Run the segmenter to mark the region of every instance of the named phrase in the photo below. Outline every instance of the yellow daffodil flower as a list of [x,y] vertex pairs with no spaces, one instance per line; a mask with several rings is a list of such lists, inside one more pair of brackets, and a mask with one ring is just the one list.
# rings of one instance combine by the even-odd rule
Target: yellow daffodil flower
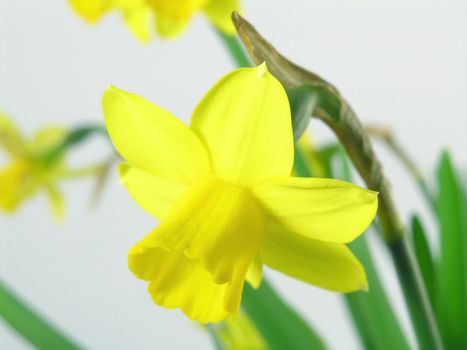
[[224,33],[230,35],[234,34],[235,30],[230,18],[233,11],[240,11],[239,0],[69,0],[72,7],[78,14],[90,23],[95,23],[99,21],[103,15],[114,10],[121,12],[125,23],[135,37],[144,42],[149,42],[152,23],[154,16],[156,30],[161,37],[166,38],[173,38],[181,34],[190,22],[192,17],[197,13],[201,12],[220,30]]
[[56,183],[63,169],[63,163],[62,159],[50,164],[46,164],[40,161],[39,156],[43,154],[62,141],[66,134],[65,129],[54,127],[45,128],[41,130],[30,140],[26,140],[21,134],[10,119],[3,115],[0,115],[0,145],[4,148],[10,159],[9,163],[2,169],[0,169],[0,210],[8,213],[13,212],[23,203],[29,198],[36,194],[40,189],[45,190],[52,206],[54,215],[58,219],[62,218],[64,211],[64,201]]
[[168,308],[180,308],[189,318],[204,323],[220,321],[238,312],[245,279],[255,287],[261,283],[263,263],[290,276],[327,289],[344,292],[368,288],[364,269],[344,244],[353,240],[366,229],[374,217],[377,209],[377,194],[349,183],[331,179],[290,177],[294,156],[290,110],[285,90],[263,65],[253,68],[239,69],[221,79],[205,96],[194,111],[189,127],[161,108],[134,94],[111,87],[104,93],[103,104],[106,125],[113,144],[126,161],[120,168],[121,181],[133,198],[145,209],[162,222],[129,251],[129,268],[137,277],[149,282],[148,290],[154,302]]

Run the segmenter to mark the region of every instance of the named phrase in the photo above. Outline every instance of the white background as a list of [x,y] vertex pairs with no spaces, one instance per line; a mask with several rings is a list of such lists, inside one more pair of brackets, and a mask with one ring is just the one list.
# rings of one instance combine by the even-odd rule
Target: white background
[[[379,1],[245,0],[246,16],[289,58],[318,73],[335,84],[349,100],[364,122],[376,122],[392,127],[425,172],[432,172],[441,148],[449,147],[458,163],[466,165],[467,97],[467,6],[462,1]],[[90,210],[88,205],[92,181],[65,184],[64,188],[68,201],[67,220],[62,224],[53,223],[45,198],[40,197],[27,204],[14,216],[0,216],[0,276],[33,305],[85,346],[92,349],[210,349],[210,342],[206,335],[177,311],[164,310],[152,304],[145,290],[145,285],[132,276],[126,266],[126,251],[141,237],[152,229],[156,222],[131,201],[114,175],[97,210]],[[0,106],[28,133],[49,122],[72,126],[84,122],[102,123],[100,100],[105,87],[110,84],[138,93],[168,109],[186,121],[199,98],[215,81],[233,68],[229,58],[204,18],[198,15],[182,39],[165,43],[157,39],[145,46],[133,39],[123,26],[118,15],[110,15],[96,27],[89,27],[74,15],[64,0],[1,0],[0,5]],[[311,321],[334,349],[359,349],[358,341],[353,332],[340,296],[267,271],[274,283],[291,303]],[[381,147],[377,147],[393,185],[396,201],[405,220],[412,211],[428,214],[404,169]],[[387,280],[387,291],[394,300],[406,329],[407,319],[391,266],[385,254],[374,238],[374,252]],[[72,161],[75,165],[104,157],[111,151],[104,141],[95,140],[73,154]],[[0,349],[28,349],[0,320]],[[321,140],[329,138],[331,133],[315,121],[312,125],[315,138]]]

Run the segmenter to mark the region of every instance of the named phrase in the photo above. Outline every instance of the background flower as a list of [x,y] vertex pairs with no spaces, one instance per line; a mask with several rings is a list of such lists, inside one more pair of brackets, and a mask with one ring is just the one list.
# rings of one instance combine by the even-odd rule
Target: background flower
[[69,0],[70,4],[78,14],[90,23],[97,23],[106,13],[116,11],[121,13],[126,25],[136,38],[144,42],[149,41],[154,19],[157,32],[162,38],[173,38],[179,36],[186,28],[189,24],[193,16],[201,12],[211,21],[214,26],[227,35],[231,35],[235,34],[235,30],[230,19],[230,17],[233,11],[241,12],[239,0]]
[[64,171],[63,156],[50,162],[43,158],[50,151],[64,140],[67,132],[64,128],[50,127],[41,129],[29,140],[23,137],[12,121],[4,115],[0,115],[0,144],[8,154],[9,158],[7,165],[0,169],[0,209],[10,213],[16,211],[22,203],[40,191],[45,191],[48,196],[55,218],[62,219],[64,212],[64,201],[57,185]]

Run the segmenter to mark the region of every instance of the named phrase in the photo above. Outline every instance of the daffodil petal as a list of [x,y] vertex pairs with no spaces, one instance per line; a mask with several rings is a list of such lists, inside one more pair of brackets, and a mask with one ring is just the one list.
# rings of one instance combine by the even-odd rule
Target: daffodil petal
[[123,13],[123,18],[126,25],[134,36],[139,40],[144,43],[148,43],[150,39],[151,19],[151,10],[144,2],[138,1],[134,6],[130,6],[122,9]]
[[261,284],[263,274],[263,270],[262,267],[263,263],[259,254],[254,258],[247,271],[246,277],[246,281],[255,289],[259,288]]
[[186,186],[182,184],[174,182],[168,179],[156,176],[140,168],[132,166],[127,163],[123,163],[119,165],[119,173],[121,182],[132,197],[143,209],[160,220],[165,217],[174,203],[181,195],[186,188]]
[[345,245],[325,242],[315,240],[299,235],[293,233],[284,229],[277,225],[270,225],[266,238],[262,246],[261,252],[264,263],[270,267],[292,277],[322,288],[334,291],[343,292],[350,292],[358,290],[366,290],[368,286],[365,272],[360,262]]
[[264,182],[254,188],[254,192],[267,209],[273,221],[291,231],[314,239],[337,243],[348,243],[363,233],[373,220],[377,210],[377,193],[372,191],[361,188],[353,184],[333,179],[309,178],[301,178],[289,177],[272,179]]
[[167,39],[172,39],[177,37],[185,30],[189,23],[189,19],[173,19],[166,17],[162,15],[156,14],[156,30],[160,37]]
[[120,154],[130,163],[158,176],[183,183],[189,183],[194,179],[210,171],[210,166],[208,156],[197,136],[179,120],[163,109],[136,95],[110,86],[106,91],[103,98],[103,106],[106,125],[113,143]]
[[64,198],[62,194],[56,186],[50,185],[46,187],[46,191],[48,196],[49,201],[51,205],[53,214],[56,220],[59,221],[63,220],[65,212],[65,203]]
[[5,115],[0,112],[0,144],[10,156],[15,157],[20,157],[25,155],[25,142],[19,130],[14,124],[12,120]]
[[204,7],[208,0],[147,0],[147,3],[153,8],[156,13],[173,20],[189,20],[193,15],[197,11]]
[[241,13],[241,8],[239,0],[210,0],[203,10],[205,14],[211,21],[214,25],[224,33],[228,35],[233,35],[237,33],[231,19],[231,16],[234,11],[240,13]]
[[69,0],[69,2],[72,7],[77,14],[90,23],[94,23],[98,22],[107,9],[109,4],[109,0]]
[[210,154],[212,163],[215,173],[228,182],[248,186],[270,176],[286,176],[290,174],[293,162],[293,139],[289,104],[286,93],[278,80],[271,75],[264,64],[254,68],[246,68],[237,70],[229,74],[219,81],[205,96],[195,110],[192,117],[191,126],[200,137]]

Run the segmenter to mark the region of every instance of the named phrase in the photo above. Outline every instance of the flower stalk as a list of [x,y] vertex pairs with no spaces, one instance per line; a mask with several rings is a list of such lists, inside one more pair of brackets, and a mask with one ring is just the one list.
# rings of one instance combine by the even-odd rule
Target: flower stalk
[[245,67],[250,67],[251,63],[242,46],[239,41],[237,36],[228,35],[218,29],[214,28],[214,30],[217,34],[223,43],[225,47],[229,53],[234,63],[238,68]]
[[421,349],[429,349],[438,350],[443,348],[439,331],[426,289],[423,283],[419,267],[414,256],[413,248],[408,241],[405,228],[401,220],[394,204],[388,183],[383,173],[381,165],[374,152],[371,143],[356,114],[334,86],[315,74],[311,73],[289,61],[274,49],[272,45],[262,38],[255,28],[239,15],[234,12],[233,19],[240,37],[248,53],[255,63],[266,62],[272,74],[278,78],[286,89],[290,89],[305,86],[309,87],[310,94],[316,94],[318,101],[313,116],[324,122],[336,135],[345,148],[355,167],[370,189],[379,192],[379,204],[378,215],[382,233],[395,265]]
[[436,214],[437,212],[435,200],[425,179],[416,163],[409,154],[398,141],[392,131],[387,128],[381,127],[374,125],[366,125],[365,130],[369,136],[379,140],[391,151],[406,169],[416,183],[420,191],[430,205],[432,211]]

